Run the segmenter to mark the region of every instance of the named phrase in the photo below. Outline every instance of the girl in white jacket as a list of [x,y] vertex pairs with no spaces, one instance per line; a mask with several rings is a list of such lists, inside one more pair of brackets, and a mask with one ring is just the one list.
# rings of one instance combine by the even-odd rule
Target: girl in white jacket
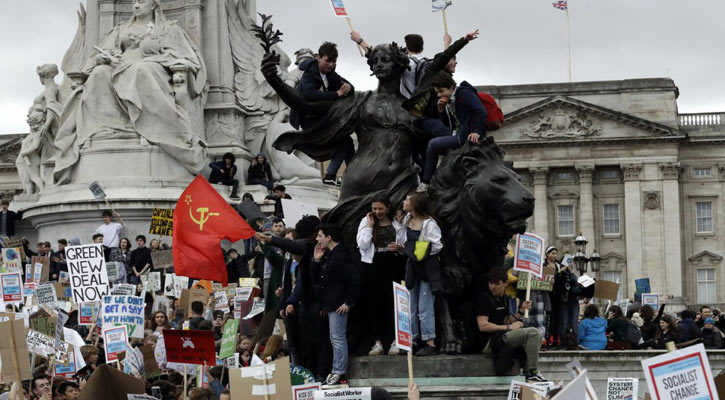
[[405,264],[405,258],[397,252],[402,248],[398,243],[404,240],[405,230],[400,222],[393,216],[393,212],[390,202],[387,198],[382,197],[373,199],[370,212],[362,219],[358,228],[357,242],[361,256],[361,260],[367,266],[364,276],[369,279],[372,292],[371,296],[373,303],[371,323],[376,342],[368,354],[372,356],[384,354],[383,343],[392,343],[387,354],[396,355],[400,352],[394,344],[394,336],[393,293],[392,282],[399,282],[403,279]]

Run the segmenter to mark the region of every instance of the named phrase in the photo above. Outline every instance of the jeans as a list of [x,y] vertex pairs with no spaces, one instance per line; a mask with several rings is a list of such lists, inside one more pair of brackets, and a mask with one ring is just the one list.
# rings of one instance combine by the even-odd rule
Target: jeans
[[223,178],[220,172],[213,170],[210,175],[209,182],[213,184],[220,183],[227,186],[232,186],[232,191],[231,196],[236,196],[239,183],[238,179],[227,178]]
[[527,327],[513,330],[505,333],[504,338],[503,338],[508,348],[513,349],[523,347],[526,354],[526,370],[538,370],[538,365],[539,351],[541,344],[542,336],[539,330],[534,327]]
[[569,328],[573,329],[574,338],[578,338],[578,320],[580,308],[577,299],[570,299],[565,303],[561,303],[559,325],[559,335],[563,343],[566,334]]
[[450,128],[444,125],[442,120],[439,118],[424,118],[420,120],[419,125],[420,129],[422,130],[433,138],[441,137],[450,136],[452,132]]
[[269,190],[272,190],[274,186],[272,182],[266,180],[255,178],[249,178],[248,180],[248,184],[256,184],[264,186]]
[[[435,297],[431,290],[428,282],[424,281],[418,281],[410,292],[411,302],[412,337],[415,339],[420,335],[423,341],[435,339],[435,310],[434,312]],[[420,329],[418,325],[418,319],[420,322]]]
[[448,135],[448,136],[434,138],[429,141],[425,157],[425,163],[422,182],[428,184],[432,178],[437,166],[439,156],[445,154],[446,151],[453,149],[459,148],[460,146],[457,136]]
[[345,141],[336,151],[331,160],[326,172],[326,176],[327,175],[337,176],[336,175],[343,162],[344,161],[348,167],[355,153],[354,146],[352,139],[348,137]]
[[332,374],[344,375],[347,371],[348,363],[347,325],[348,314],[340,315],[335,312],[328,312],[330,339],[332,345],[333,353]]

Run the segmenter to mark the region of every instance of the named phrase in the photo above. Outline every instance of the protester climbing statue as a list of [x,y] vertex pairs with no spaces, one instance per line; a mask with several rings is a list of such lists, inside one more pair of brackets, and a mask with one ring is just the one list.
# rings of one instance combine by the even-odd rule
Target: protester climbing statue
[[[355,157],[346,170],[337,206],[323,216],[324,221],[336,223],[343,229],[345,244],[354,246],[358,223],[367,212],[372,199],[381,197],[390,199],[395,208],[400,205],[406,196],[419,186],[418,170],[413,161],[414,142],[422,139],[422,133],[414,126],[414,118],[400,105],[405,99],[399,92],[401,75],[409,62],[406,54],[396,43],[377,45],[367,55],[367,62],[379,83],[375,91],[356,92],[334,102],[308,102],[293,88],[283,82],[277,71],[279,57],[271,47],[280,41],[281,33],[272,29],[269,17],[262,15],[263,26],[254,30],[265,43],[266,52],[260,68],[268,82],[286,103],[300,112],[324,115],[316,125],[302,132],[293,131],[280,135],[274,147],[288,152],[300,150],[317,161],[329,160],[339,145],[354,132],[358,135],[359,146]],[[436,216],[442,228],[444,245],[441,256],[446,294],[436,298],[436,320],[441,321],[442,349],[450,353],[460,353],[466,346],[461,327],[468,320],[475,320],[474,315],[459,315],[464,305],[473,301],[475,285],[491,267],[501,266],[508,242],[512,235],[526,231],[526,221],[533,213],[533,196],[522,184],[510,165],[503,162],[504,153],[490,137],[477,144],[468,143],[447,155],[431,181],[429,192]],[[458,317],[458,324],[452,319],[451,315]]]
[[[141,141],[156,145],[175,159],[192,174],[199,173],[206,161],[203,141],[192,128],[202,111],[207,82],[205,65],[198,48],[183,29],[164,17],[159,0],[139,3],[133,10],[134,16],[112,30],[82,68],[86,81],[74,90],[65,104],[60,127],[55,143],[59,150],[54,172],[56,185],[72,182],[73,172],[80,157],[80,149],[92,138],[121,138],[140,137]],[[181,85],[186,93],[181,97],[179,91]]]

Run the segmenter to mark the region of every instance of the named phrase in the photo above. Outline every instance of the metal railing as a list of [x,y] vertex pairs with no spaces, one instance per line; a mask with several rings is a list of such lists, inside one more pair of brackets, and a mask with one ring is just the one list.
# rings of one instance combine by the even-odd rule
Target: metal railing
[[684,127],[709,126],[718,125],[722,125],[725,121],[725,113],[721,112],[714,113],[699,113],[679,114],[680,121],[680,125]]

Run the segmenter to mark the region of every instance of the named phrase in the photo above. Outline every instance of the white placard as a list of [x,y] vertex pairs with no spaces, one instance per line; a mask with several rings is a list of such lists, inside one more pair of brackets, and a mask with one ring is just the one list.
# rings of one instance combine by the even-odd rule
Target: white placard
[[317,207],[311,204],[305,203],[299,201],[283,198],[281,201],[285,218],[284,218],[286,226],[294,226],[304,215],[310,215],[319,216]]
[[613,378],[609,377],[607,383],[606,400],[629,400],[638,398],[638,378]]
[[102,244],[91,244],[89,245],[70,246],[66,247],[66,256],[73,298],[76,304],[95,301],[100,302],[104,296],[110,292],[110,288],[106,268]]
[[363,388],[356,388],[351,388],[328,390],[320,390],[315,393],[315,400],[329,399],[342,400],[371,400],[371,387]]
[[650,396],[654,400],[668,400],[672,399],[685,400],[698,400],[702,399],[719,400],[707,354],[703,344],[699,344],[641,361]]

